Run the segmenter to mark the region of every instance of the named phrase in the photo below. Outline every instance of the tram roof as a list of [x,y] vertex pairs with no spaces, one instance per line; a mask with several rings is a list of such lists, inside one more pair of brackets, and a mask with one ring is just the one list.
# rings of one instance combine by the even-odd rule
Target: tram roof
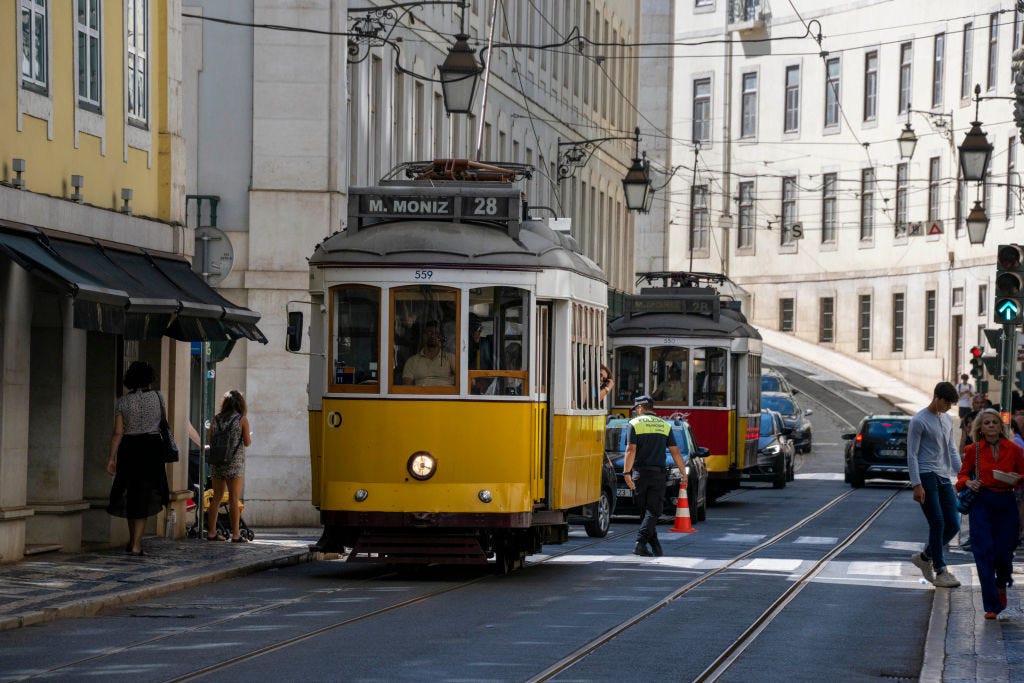
[[[450,183],[406,181],[381,187],[350,188],[349,228],[329,237],[319,244],[310,260],[311,265],[364,266],[421,266],[427,262],[433,267],[519,269],[562,269],[605,282],[607,277],[597,264],[581,252],[575,240],[569,235],[552,229],[543,221],[519,218],[520,194],[516,188],[497,183],[455,182]],[[401,215],[393,210],[386,215],[369,216],[366,211],[367,197],[400,197],[421,198],[426,202],[444,198],[473,199],[498,197],[509,206],[508,214],[493,220],[482,220],[465,215],[447,216]]]
[[[688,337],[720,337],[761,339],[759,332],[749,324],[739,308],[739,302],[719,301],[713,290],[698,288],[689,291],[677,288],[647,289],[641,295],[627,295],[626,314],[609,322],[608,333],[610,337],[657,336]],[[646,308],[636,304],[651,301],[673,302],[687,300],[706,301],[713,296],[716,304],[713,309],[714,313],[683,312],[687,307],[680,307],[676,310],[657,310],[663,306]]]

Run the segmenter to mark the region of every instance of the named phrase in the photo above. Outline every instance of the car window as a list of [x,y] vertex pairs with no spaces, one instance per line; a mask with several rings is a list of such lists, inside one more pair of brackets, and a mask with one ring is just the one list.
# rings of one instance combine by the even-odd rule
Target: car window
[[783,391],[777,378],[770,375],[762,375],[761,382],[761,387],[762,391]]
[[795,414],[797,411],[793,401],[783,396],[761,395],[762,407],[779,412],[783,414],[790,415]]
[[907,436],[907,421],[903,420],[871,420],[865,426],[864,433],[867,438],[885,439],[903,437]]
[[688,456],[689,452],[689,442],[688,442],[684,427],[681,425],[674,425],[672,428],[673,434],[676,444],[684,458]]
[[625,451],[625,441],[628,437],[626,427],[607,427],[605,438],[605,450],[610,451]]
[[768,413],[761,413],[760,434],[762,436],[770,436],[775,432],[774,428],[772,415]]

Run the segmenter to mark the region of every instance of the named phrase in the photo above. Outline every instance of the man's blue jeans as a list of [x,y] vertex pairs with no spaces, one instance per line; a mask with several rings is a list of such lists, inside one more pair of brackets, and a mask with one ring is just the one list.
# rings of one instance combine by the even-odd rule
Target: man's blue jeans
[[925,558],[930,560],[936,572],[942,571],[946,565],[943,554],[943,548],[959,531],[960,517],[956,507],[956,493],[950,480],[933,472],[920,472],[920,479],[925,492],[925,500],[921,507],[929,526],[928,540],[924,554]]

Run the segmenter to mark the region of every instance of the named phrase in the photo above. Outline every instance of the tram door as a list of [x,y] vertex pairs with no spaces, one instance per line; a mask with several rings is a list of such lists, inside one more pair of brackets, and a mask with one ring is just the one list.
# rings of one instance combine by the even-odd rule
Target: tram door
[[553,413],[551,406],[551,394],[549,390],[552,356],[551,322],[552,306],[551,302],[538,302],[536,307],[534,348],[535,352],[534,393],[537,398],[535,404],[533,432],[535,436],[533,463],[531,467],[532,495],[534,502],[549,502],[553,499],[550,487],[552,475],[552,455]]

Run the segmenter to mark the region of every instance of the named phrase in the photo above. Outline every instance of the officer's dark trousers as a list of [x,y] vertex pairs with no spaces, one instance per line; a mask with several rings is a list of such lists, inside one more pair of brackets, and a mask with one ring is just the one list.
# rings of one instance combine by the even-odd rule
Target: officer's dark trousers
[[982,594],[984,611],[999,613],[1003,608],[999,601],[998,590],[1012,584],[1012,561],[1019,534],[1019,515],[1014,494],[1010,492],[995,492],[983,487],[978,492],[970,511],[970,537]]
[[657,538],[657,523],[662,511],[666,485],[667,472],[664,467],[659,468],[642,468],[634,471],[633,476],[635,487],[635,494],[637,506],[643,512],[637,541],[646,542]]

